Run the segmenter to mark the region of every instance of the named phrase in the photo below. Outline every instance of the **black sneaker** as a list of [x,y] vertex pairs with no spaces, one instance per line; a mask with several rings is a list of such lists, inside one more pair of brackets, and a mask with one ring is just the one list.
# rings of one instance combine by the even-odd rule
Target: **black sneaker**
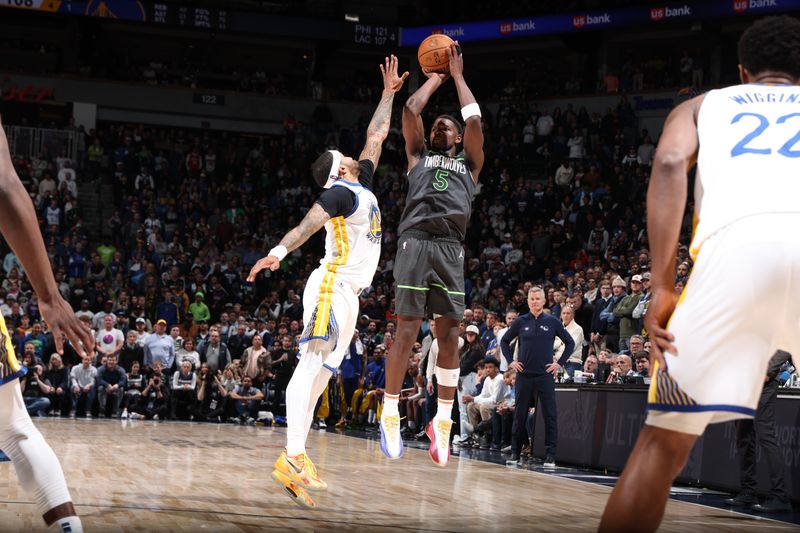
[[732,498],[725,499],[724,502],[725,504],[736,507],[740,507],[751,506],[758,503],[756,498],[754,494],[747,492],[741,492]]
[[500,445],[498,444],[493,444],[490,446],[490,450],[493,451],[500,451],[501,449]]
[[543,465],[544,468],[556,468],[556,465],[554,457],[548,454],[545,458]]
[[751,509],[758,512],[769,513],[783,513],[792,511],[792,505],[787,501],[774,498],[769,498],[762,503],[757,503],[752,505]]
[[487,450],[491,447],[489,441],[486,437],[482,437],[484,438],[481,438],[479,444],[479,448],[483,450]]
[[519,454],[515,453],[512,453],[510,457],[506,460],[506,465],[512,466],[513,465],[518,465],[520,462],[520,458]]

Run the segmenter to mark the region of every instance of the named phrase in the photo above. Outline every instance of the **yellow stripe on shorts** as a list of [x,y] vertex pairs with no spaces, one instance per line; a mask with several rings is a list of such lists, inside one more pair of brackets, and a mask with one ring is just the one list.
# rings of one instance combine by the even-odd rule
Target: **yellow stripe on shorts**
[[327,271],[322,282],[315,317],[314,327],[312,333],[312,337],[325,337],[327,334],[328,326],[330,321],[333,291],[335,279],[335,275],[338,267],[346,263],[349,255],[349,245],[344,218],[340,216],[330,220],[333,226],[337,256],[332,262],[327,265]]

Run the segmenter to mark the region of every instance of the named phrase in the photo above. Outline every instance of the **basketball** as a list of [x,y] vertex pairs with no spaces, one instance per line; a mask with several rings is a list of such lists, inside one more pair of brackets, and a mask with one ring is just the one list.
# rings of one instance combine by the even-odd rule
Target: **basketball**
[[440,72],[445,73],[449,71],[449,59],[447,50],[454,42],[451,38],[443,34],[435,34],[429,36],[423,40],[418,49],[418,61],[421,67],[424,72]]

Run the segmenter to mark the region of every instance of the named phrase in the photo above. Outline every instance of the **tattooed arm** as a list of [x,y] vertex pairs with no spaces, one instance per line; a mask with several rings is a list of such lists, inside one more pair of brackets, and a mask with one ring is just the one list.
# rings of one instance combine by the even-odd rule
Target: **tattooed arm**
[[379,66],[384,80],[384,87],[380,101],[368,127],[366,144],[358,160],[368,159],[372,161],[374,168],[377,168],[383,142],[388,134],[390,124],[394,94],[402,88],[404,81],[409,74],[405,72],[402,76],[398,76],[398,59],[393,55],[385,59],[385,64]]
[[[303,244],[315,233],[320,230],[331,217],[318,203],[314,203],[298,226],[289,231],[282,239],[279,245],[285,247],[288,253],[298,248]],[[268,267],[270,271],[274,271],[281,267],[279,258],[273,255],[267,255],[259,260],[252,268],[247,279],[248,282],[253,282],[260,271]]]

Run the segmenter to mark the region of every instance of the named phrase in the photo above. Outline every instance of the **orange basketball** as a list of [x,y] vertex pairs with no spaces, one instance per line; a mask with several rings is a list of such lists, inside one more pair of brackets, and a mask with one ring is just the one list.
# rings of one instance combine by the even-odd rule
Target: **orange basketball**
[[418,61],[423,71],[428,72],[440,72],[445,73],[449,71],[449,59],[447,50],[454,42],[451,38],[443,34],[435,34],[429,36],[423,40],[418,49]]

